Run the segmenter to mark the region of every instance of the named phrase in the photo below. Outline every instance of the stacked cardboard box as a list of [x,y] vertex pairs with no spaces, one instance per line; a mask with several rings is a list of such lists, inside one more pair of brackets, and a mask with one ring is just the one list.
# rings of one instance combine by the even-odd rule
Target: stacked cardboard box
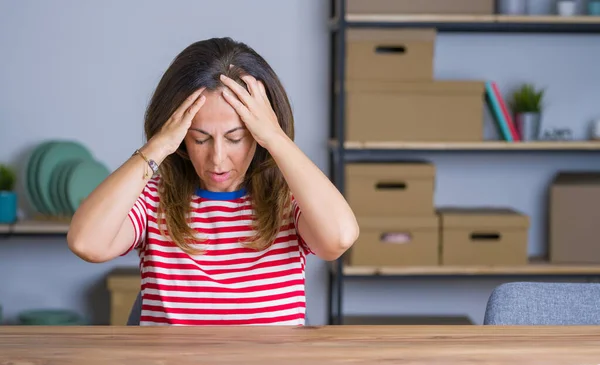
[[[521,264],[527,261],[527,238],[528,218],[516,212],[494,209],[463,209],[437,210],[434,203],[435,183],[435,166],[428,162],[407,162],[403,163],[346,164],[346,196],[359,221],[361,235],[347,256],[351,265],[362,266],[445,265],[480,264]],[[437,34],[436,29],[347,29],[345,82],[346,102],[346,141],[462,142],[483,141],[483,120],[485,97],[485,82],[474,80],[439,80],[434,78],[435,43]],[[494,14],[494,0],[347,0],[349,14]]]
[[495,7],[494,0],[347,0],[347,12],[351,14],[384,14],[388,15],[393,14],[399,15],[414,14],[428,15],[435,14],[474,15],[490,15],[494,14]]
[[528,264],[528,242],[529,220],[527,216],[512,209],[502,208],[475,208],[460,207],[456,208],[438,208],[441,232],[440,239],[440,264],[447,265],[523,265]]
[[360,237],[349,252],[347,257],[351,266],[374,266],[439,265],[439,220],[434,208],[435,167],[432,163],[415,161],[402,163],[358,164],[347,164],[346,169],[346,197],[357,217],[361,231]]
[[443,141],[448,142],[479,141],[483,140],[483,123],[485,82],[481,81],[463,80],[434,80],[434,53],[436,34],[435,29],[347,29],[346,76],[346,139],[353,141]]
[[496,207],[435,207],[435,166],[428,162],[412,162],[367,164],[348,164],[346,168],[346,197],[357,217],[362,232],[347,256],[347,263],[354,266],[388,266],[481,265],[523,265],[528,263],[528,235],[530,223],[527,216],[512,209]]
[[560,172],[554,179],[550,188],[549,217],[549,262],[560,264],[568,263],[572,264],[583,263],[591,264],[600,263],[600,172]]

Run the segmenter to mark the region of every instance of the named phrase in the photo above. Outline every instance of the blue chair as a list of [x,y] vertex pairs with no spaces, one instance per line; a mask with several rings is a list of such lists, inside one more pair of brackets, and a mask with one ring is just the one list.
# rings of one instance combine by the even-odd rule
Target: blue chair
[[586,283],[548,283],[517,282],[503,284],[494,289],[489,298],[486,308],[483,325],[600,325],[600,284]]

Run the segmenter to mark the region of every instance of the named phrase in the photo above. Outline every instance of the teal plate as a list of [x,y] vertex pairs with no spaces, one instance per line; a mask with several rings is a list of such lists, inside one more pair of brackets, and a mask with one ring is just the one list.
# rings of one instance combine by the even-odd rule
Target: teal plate
[[56,215],[60,213],[60,207],[54,206],[51,197],[51,187],[50,183],[52,174],[55,168],[63,161],[72,159],[89,160],[93,160],[92,154],[82,145],[76,142],[70,141],[62,141],[59,143],[52,144],[39,159],[38,166],[37,180],[36,180],[40,195],[40,201],[44,208],[46,213]]
[[80,315],[73,311],[57,309],[42,309],[38,310],[31,310],[20,313],[18,317],[21,325],[45,325],[54,326],[77,325],[82,325],[83,321]]
[[54,143],[53,141],[49,141],[38,144],[33,150],[28,160],[25,172],[26,173],[25,180],[26,189],[29,201],[33,208],[39,213],[44,213],[44,208],[40,200],[40,195],[37,186],[37,176],[38,162],[41,156],[50,145]]
[[59,176],[58,188],[60,196],[61,206],[62,210],[66,216],[72,216],[75,211],[71,209],[69,202],[68,197],[67,181],[71,173],[78,164],[82,162],[82,160],[75,161],[70,161],[67,166],[65,166],[63,171],[60,177]]
[[53,206],[57,208],[57,213],[63,216],[70,216],[70,210],[64,193],[65,189],[64,185],[65,183],[68,168],[74,165],[81,160],[75,159],[71,159],[60,162],[53,171],[51,176],[50,185],[51,199]]
[[75,212],[83,200],[102,182],[110,175],[109,169],[98,161],[86,160],[78,163],[69,173],[67,177],[67,199],[72,212]]

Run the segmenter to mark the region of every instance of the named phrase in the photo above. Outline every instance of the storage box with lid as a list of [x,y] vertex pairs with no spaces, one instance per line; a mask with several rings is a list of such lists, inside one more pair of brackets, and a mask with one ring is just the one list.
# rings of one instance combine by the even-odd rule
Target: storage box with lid
[[437,266],[439,262],[439,218],[435,215],[417,216],[357,217],[361,232],[359,237],[347,254],[347,264],[354,266],[388,267],[403,266]]
[[346,56],[346,80],[383,81],[429,81],[433,80],[434,64],[434,53],[436,34],[436,29],[348,29],[346,36],[347,43]]
[[437,209],[440,218],[441,234],[441,264],[446,265],[524,265],[528,263],[528,247],[529,217],[515,210],[509,208],[481,207],[446,207]]
[[494,15],[495,5],[494,0],[347,0],[347,14],[354,14],[400,15],[413,14],[429,15],[434,14],[475,15]]
[[484,82],[476,81],[458,81],[442,80],[426,82],[347,81],[346,120],[346,141],[395,141],[418,142],[475,142],[483,140],[484,100]]
[[134,267],[130,268],[117,268],[111,271],[107,278],[107,286],[110,293],[110,325],[126,325],[130,313],[133,305],[141,289],[141,278],[139,268]]
[[600,172],[560,172],[554,178],[550,189],[549,200],[549,260],[556,264],[569,263],[573,264],[582,263],[594,264],[600,262]]
[[401,161],[390,163],[346,163],[346,181],[345,196],[355,215],[367,217],[398,216],[409,216],[434,215],[435,165],[426,161]]

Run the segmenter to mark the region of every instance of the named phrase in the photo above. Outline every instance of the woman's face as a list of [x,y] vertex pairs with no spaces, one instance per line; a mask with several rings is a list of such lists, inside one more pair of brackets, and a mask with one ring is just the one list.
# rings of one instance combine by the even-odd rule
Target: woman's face
[[221,95],[221,90],[211,92],[205,91],[206,101],[194,118],[190,128],[184,140],[192,163],[203,184],[202,188],[210,191],[221,192],[228,192],[238,190],[243,181],[256,149],[256,143],[237,113]]

